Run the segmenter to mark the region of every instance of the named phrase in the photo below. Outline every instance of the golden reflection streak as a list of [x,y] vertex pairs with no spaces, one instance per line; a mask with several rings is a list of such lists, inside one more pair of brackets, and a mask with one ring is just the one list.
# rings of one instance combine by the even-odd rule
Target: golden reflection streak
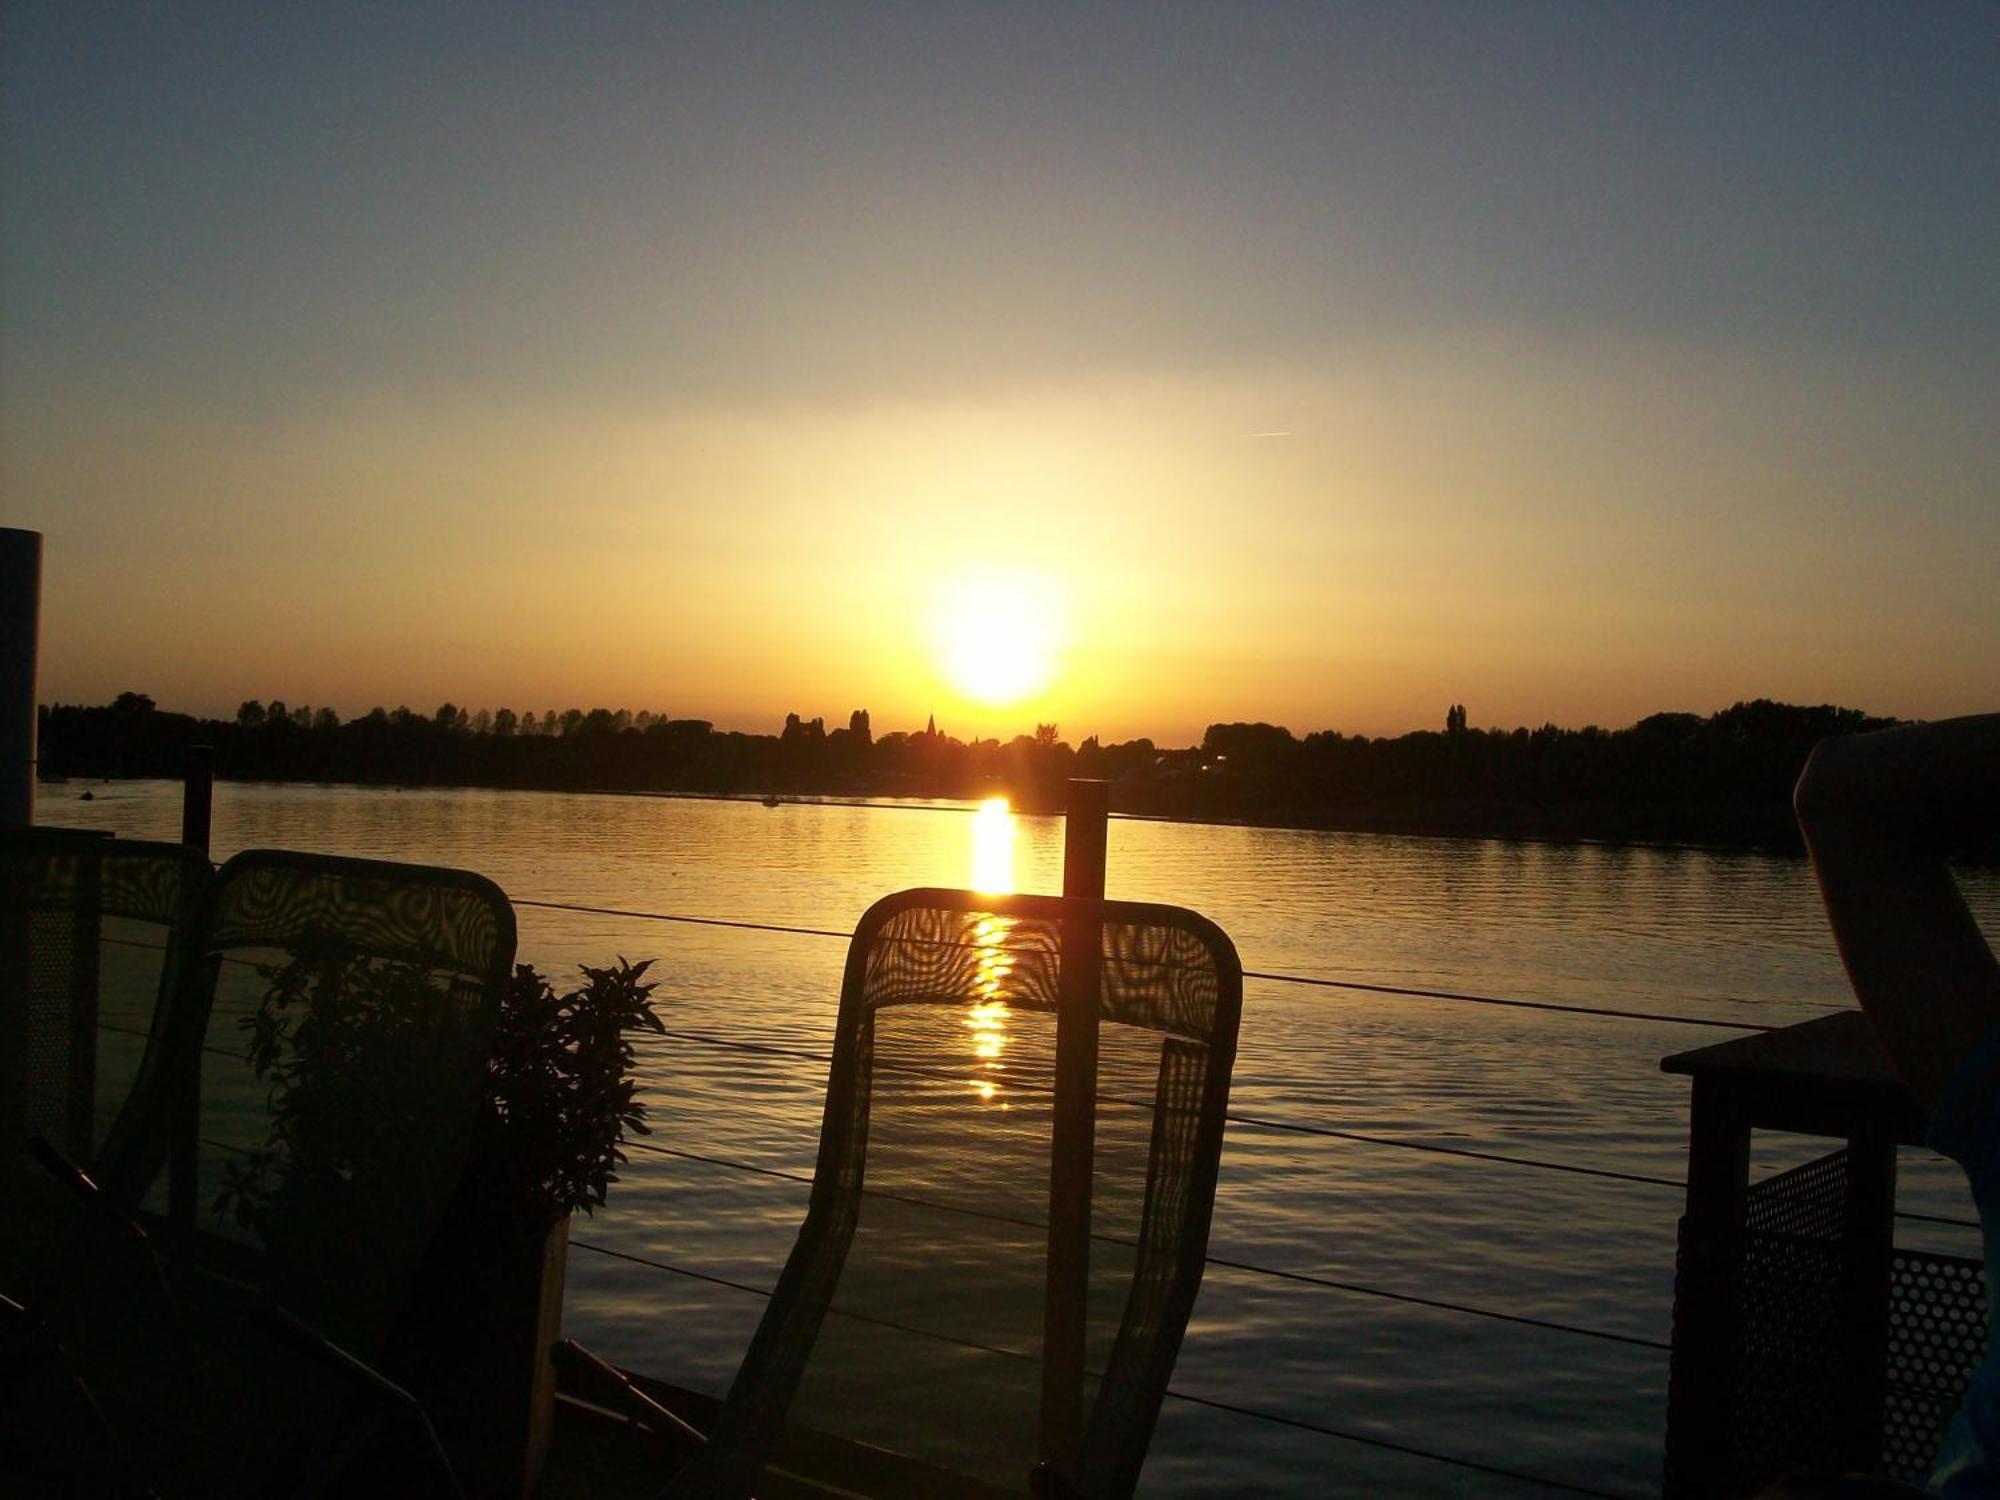
[[[1004,1073],[1003,1054],[1008,1042],[1009,1008],[1004,997],[1016,961],[1006,942],[1017,921],[1001,914],[981,914],[971,926],[971,940],[976,952],[975,988],[978,998],[968,1005],[964,1025],[970,1033],[974,1067],[984,1073]],[[1016,829],[1007,800],[995,797],[982,804],[974,818],[973,851],[973,887],[985,893],[1008,893],[1014,890],[1013,854]],[[993,1102],[1002,1090],[992,1077],[976,1076],[968,1081],[972,1092],[984,1102]]]

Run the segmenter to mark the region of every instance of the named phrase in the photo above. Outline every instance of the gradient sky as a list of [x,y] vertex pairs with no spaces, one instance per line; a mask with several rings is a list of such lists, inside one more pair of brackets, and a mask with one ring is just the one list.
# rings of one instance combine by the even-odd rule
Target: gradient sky
[[[131,687],[175,708],[227,712],[247,696],[336,706],[632,706],[772,732],[786,711],[1009,734],[1053,718],[1066,733],[1188,741],[1211,719],[1384,733],[1434,726],[1460,700],[1475,724],[1606,723],[1766,695],[1926,718],[2000,703],[2000,6],[1545,4],[1069,7],[8,5],[0,68],[0,522],[45,532],[42,697],[96,702]],[[1006,709],[966,703],[940,662],[938,603],[969,576],[1028,580],[1058,656],[1046,690]]]

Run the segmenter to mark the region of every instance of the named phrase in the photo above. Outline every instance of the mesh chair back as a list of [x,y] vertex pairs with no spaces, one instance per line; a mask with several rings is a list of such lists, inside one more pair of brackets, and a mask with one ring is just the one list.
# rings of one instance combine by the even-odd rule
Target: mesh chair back
[[169,1220],[218,1266],[262,1288],[280,1304],[363,1356],[387,1334],[463,1166],[515,947],[515,922],[507,898],[487,879],[463,871],[272,851],[246,851],[222,866],[203,911],[196,952],[211,990],[195,1077],[174,1127]]
[[80,1165],[94,1164],[143,1071],[149,1045],[157,1045],[165,1025],[181,934],[210,871],[196,848],[40,830],[12,830],[0,835],[0,1022],[0,1115],[11,1142],[38,1133]]
[[461,871],[271,851],[246,851],[227,861],[207,888],[190,929],[178,1028],[164,1049],[179,1064],[133,1160],[164,1164],[143,1195],[165,1275],[118,1243],[100,1245],[70,1321],[69,1346],[126,1448],[169,1494],[261,1493],[302,1456],[336,1442],[351,1394],[332,1371],[272,1337],[256,1310],[270,1301],[367,1362],[380,1357],[464,1164],[516,941],[509,902],[489,880]]
[[38,1134],[88,1172],[120,1158],[119,1142],[138,1133],[137,1118],[158,1095],[166,1038],[173,1025],[179,953],[190,912],[210,873],[206,859],[192,847],[110,839],[90,834],[28,829],[0,832],[0,1154],[0,1282],[20,1294],[37,1245],[60,1236],[77,1206],[24,1157],[23,1141]]
[[899,1455],[903,1482],[945,1493],[1024,1492],[1027,1472],[1043,1453],[1043,1345],[1050,1279],[1050,1198],[1065,941],[1082,910],[1099,936],[1094,1153],[1086,1168],[1091,1193],[1081,1381],[1082,1447],[1065,1465],[1087,1495],[1131,1492],[1201,1279],[1240,1009],[1241,969],[1227,936],[1194,913],[1160,906],[920,889],[885,898],[862,919],[849,951],[814,1187],[806,1224],[722,1413],[714,1441],[677,1482],[677,1493],[747,1493],[766,1464],[841,1482],[839,1467],[867,1449]]

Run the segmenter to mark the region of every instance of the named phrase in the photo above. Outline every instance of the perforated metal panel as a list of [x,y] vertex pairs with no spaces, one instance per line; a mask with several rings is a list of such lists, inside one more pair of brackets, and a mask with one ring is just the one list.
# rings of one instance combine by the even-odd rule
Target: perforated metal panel
[[1733,1437],[1737,1471],[1745,1475],[1772,1476],[1835,1449],[1833,1427],[1842,1405],[1834,1398],[1842,1363],[1841,1238],[1845,1215],[1848,1153],[1843,1149],[1752,1186],[1747,1196],[1739,1306],[1741,1350],[1736,1399],[1738,1422]]
[[1940,1439],[1986,1349],[1988,1302],[1981,1262],[1959,1257],[1898,1250],[1891,1273],[1887,1392],[1884,1411],[1883,1464],[1889,1474],[1908,1481],[1922,1480],[1935,1456]]
[[[1783,1473],[1823,1466],[1844,1444],[1840,1413],[1852,1408],[1843,1384],[1853,1378],[1858,1331],[1848,1324],[1855,1311],[1843,1288],[1849,1155],[1845,1148],[1751,1186],[1746,1196],[1744,1229],[1732,1292],[1735,1358],[1728,1437],[1733,1493],[1752,1494]],[[1929,1471],[1941,1438],[1986,1347],[1987,1297],[1979,1261],[1898,1249],[1882,1292],[1887,1317],[1880,1468],[1893,1478],[1919,1483]]]

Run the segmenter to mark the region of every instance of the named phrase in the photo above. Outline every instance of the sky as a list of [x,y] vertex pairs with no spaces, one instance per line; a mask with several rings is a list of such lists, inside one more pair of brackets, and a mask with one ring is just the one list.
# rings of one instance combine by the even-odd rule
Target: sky
[[171,709],[229,713],[246,697],[335,706],[632,707],[773,733],[786,713],[1007,736],[1053,720],[1066,736],[1191,742],[1208,722],[1247,719],[1379,735],[1435,726],[1461,701],[1474,725],[1626,723],[1762,696],[1928,718],[2000,705],[2000,9],[1979,5],[1282,4],[1226,6],[82,5],[8,0],[0,36],[0,523],[45,533],[40,696],[75,703],[141,690]]

